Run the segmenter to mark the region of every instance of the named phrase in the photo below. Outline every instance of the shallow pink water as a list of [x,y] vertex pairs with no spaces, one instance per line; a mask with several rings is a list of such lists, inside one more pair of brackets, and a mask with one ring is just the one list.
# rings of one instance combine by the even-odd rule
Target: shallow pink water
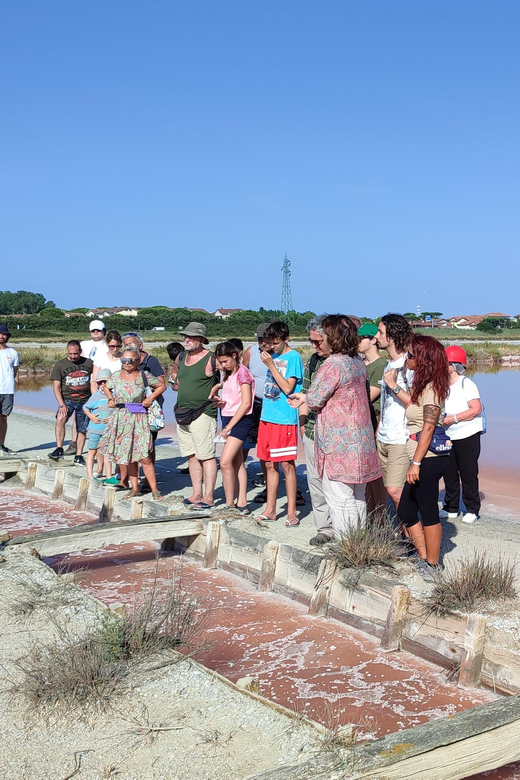
[[[469,694],[448,683],[440,670],[405,653],[381,654],[375,640],[336,621],[308,616],[305,607],[275,594],[261,594],[246,582],[220,570],[206,570],[196,563],[183,561],[177,557],[162,557],[156,563],[154,544],[144,543],[48,559],[51,565],[75,569],[87,567],[81,576],[81,585],[106,603],[121,602],[132,605],[137,591],[153,581],[156,565],[159,578],[165,582],[182,566],[182,583],[196,599],[210,606],[211,612],[207,635],[212,647],[198,657],[201,662],[234,681],[246,675],[257,677],[266,696],[330,725],[351,722],[358,723],[362,733],[379,736],[460,711],[488,701],[493,697],[485,691]],[[0,508],[0,525],[13,535],[95,521],[93,516],[72,511],[67,505],[26,496],[21,492],[3,499]],[[476,776],[471,780],[519,780],[520,765],[514,765]]]

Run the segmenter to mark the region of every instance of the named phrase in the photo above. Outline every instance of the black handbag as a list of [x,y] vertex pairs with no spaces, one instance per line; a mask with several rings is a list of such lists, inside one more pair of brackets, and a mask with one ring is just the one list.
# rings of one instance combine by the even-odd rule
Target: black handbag
[[174,412],[177,424],[186,426],[189,425],[201,416],[205,410],[212,402],[211,400],[207,400],[200,405],[194,408],[179,408],[177,403],[174,408]]

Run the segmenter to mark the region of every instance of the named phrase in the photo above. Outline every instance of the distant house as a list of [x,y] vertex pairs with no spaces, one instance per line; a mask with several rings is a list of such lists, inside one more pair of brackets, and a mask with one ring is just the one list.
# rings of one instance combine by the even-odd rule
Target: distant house
[[99,308],[88,311],[86,316],[91,317],[103,318],[111,316],[118,314],[124,316],[137,316],[139,309],[135,308],[127,307],[111,307],[109,308]]
[[64,312],[64,316],[67,318],[78,317],[83,317],[88,316],[82,312],[75,312],[71,311],[73,312]]
[[215,317],[222,319],[226,319],[230,317],[234,313],[239,312],[244,310],[238,308],[228,309],[220,308],[213,312]]
[[185,307],[187,310],[192,312],[195,313],[200,312],[198,313],[210,314],[210,312],[209,312],[203,308],[197,308]]
[[449,318],[450,326],[455,328],[462,329],[474,330],[479,323],[485,318],[481,315],[461,315],[455,317]]

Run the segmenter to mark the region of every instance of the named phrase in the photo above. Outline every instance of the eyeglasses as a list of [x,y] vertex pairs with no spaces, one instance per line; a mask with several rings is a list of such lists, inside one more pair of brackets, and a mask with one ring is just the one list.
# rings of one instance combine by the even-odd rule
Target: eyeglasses
[[407,359],[415,359],[415,356],[408,351],[407,354]]
[[120,342],[115,344],[109,344],[107,345],[109,349],[119,349],[121,346]]
[[107,380],[97,380],[96,383],[99,385],[108,383],[107,382]]
[[323,339],[319,340],[308,339],[313,346],[318,347],[323,343]]
[[137,359],[138,358],[121,358],[121,363],[123,364],[130,363],[134,363]]
[[94,333],[99,333],[104,332],[100,329],[93,329],[89,332]]

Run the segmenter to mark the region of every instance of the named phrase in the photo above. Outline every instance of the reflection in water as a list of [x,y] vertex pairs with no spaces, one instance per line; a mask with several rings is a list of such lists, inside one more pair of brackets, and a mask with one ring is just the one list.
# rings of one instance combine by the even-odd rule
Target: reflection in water
[[29,374],[20,376],[16,384],[16,393],[36,392],[41,390],[46,387],[51,387],[52,383],[47,372],[42,374]]

